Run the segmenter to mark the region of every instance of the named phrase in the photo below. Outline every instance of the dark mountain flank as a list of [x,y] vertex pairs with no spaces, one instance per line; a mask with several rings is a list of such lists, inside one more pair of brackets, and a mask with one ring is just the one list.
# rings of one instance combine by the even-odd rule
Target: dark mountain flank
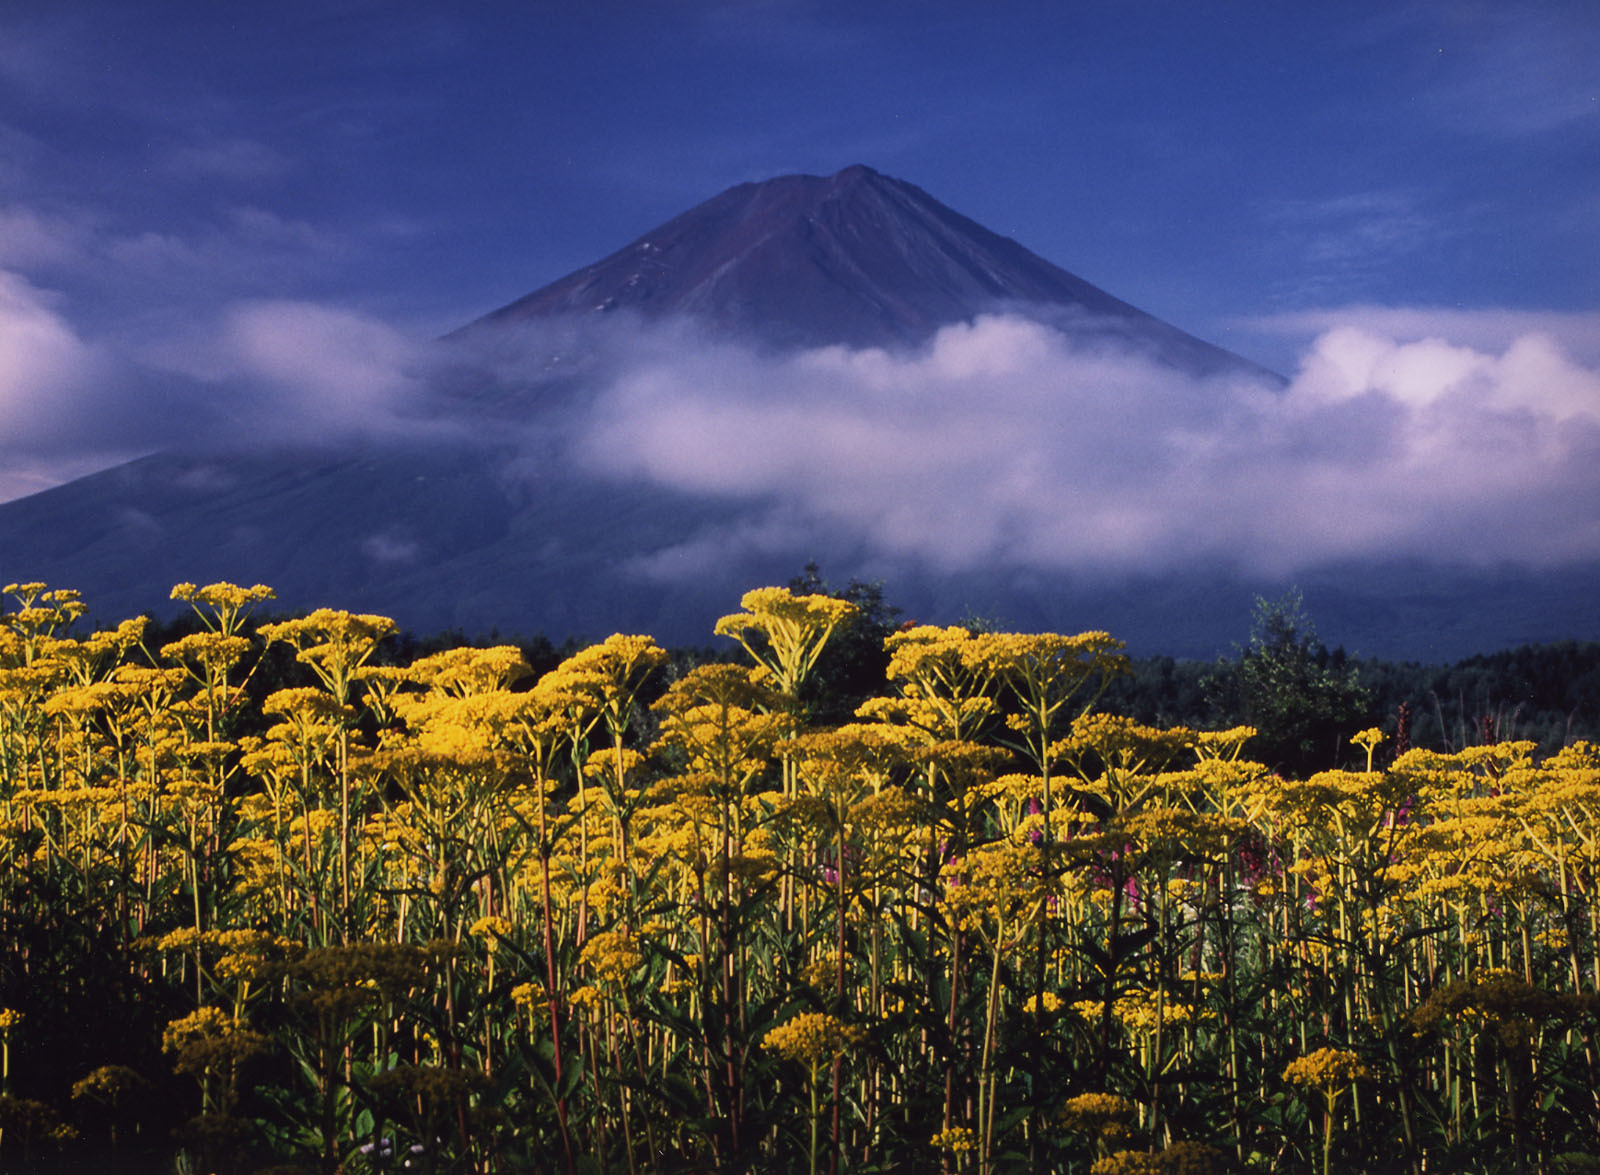
[[[945,624],[976,614],[1019,629],[1110,630],[1140,652],[1211,658],[1245,635],[1254,594],[1277,596],[1285,587],[1200,567],[1157,578],[1089,581],[1062,571],[999,566],[952,574],[888,557],[860,536],[811,521],[796,526],[793,502],[666,490],[646,479],[604,478],[582,465],[577,438],[637,350],[674,345],[677,333],[649,326],[689,321],[684,339],[730,343],[762,353],[828,345],[916,349],[943,327],[995,311],[1030,317],[1065,333],[1075,351],[1136,352],[1188,377],[1230,376],[1271,384],[1277,378],[1139,310],[945,207],[918,188],[857,165],[830,177],[792,176],[737,186],[649,232],[614,254],[461,328],[439,347],[425,406],[385,439],[320,447],[179,446],[0,507],[0,583],[35,580],[80,589],[102,623],[147,611],[167,612],[174,582],[270,583],[287,611],[326,606],[387,614],[418,633],[444,629],[599,638],[612,631],[647,631],[670,643],[709,643],[712,625],[750,587],[784,582],[815,558],[833,580],[885,577],[888,596],[912,618]],[[1441,661],[1526,642],[1600,635],[1600,599],[1591,590],[1593,567],[1552,573],[1476,572],[1415,566],[1338,568],[1299,577],[1324,636],[1367,654]],[[1066,409],[1040,415],[1041,429],[1072,429]],[[674,561],[685,547],[701,552],[693,566]],[[907,411],[916,411],[919,388],[905,388]]]

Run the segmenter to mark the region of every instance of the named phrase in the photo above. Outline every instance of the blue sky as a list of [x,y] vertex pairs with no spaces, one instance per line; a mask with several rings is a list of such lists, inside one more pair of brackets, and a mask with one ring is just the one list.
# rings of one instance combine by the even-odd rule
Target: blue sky
[[[1564,396],[1589,420],[1600,357],[1600,6],[1592,2],[1038,3],[617,2],[416,4],[389,0],[260,4],[0,0],[0,501],[151,448],[186,410],[167,391],[175,378],[240,396],[238,375],[331,390],[350,372],[328,348],[353,338],[389,358],[594,260],[730,184],[791,172],[830,173],[857,161],[917,184],[948,205],[1167,321],[1294,376],[1335,329],[1403,348],[1432,338],[1494,365],[1522,338],[1556,346]],[[355,376],[352,413],[388,394]],[[1539,389],[1524,385],[1511,400],[1536,410]]]

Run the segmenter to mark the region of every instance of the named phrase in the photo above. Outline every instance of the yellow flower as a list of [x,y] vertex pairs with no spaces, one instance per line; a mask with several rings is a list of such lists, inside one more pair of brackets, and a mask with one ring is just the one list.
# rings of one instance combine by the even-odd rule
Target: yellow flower
[[1015,945],[1016,934],[1043,912],[1050,891],[1042,877],[1040,848],[1031,842],[1006,841],[980,847],[944,867],[947,901],[965,929],[984,929],[990,920],[1009,934],[1004,945]]
[[318,609],[303,618],[261,626],[260,635],[269,642],[283,641],[295,647],[297,660],[309,666],[340,703],[347,701],[353,673],[363,665],[373,653],[381,640],[395,630],[395,622],[383,616]]
[[740,602],[745,612],[722,617],[715,625],[715,634],[737,640],[757,662],[771,671],[779,689],[792,694],[809,673],[833,631],[857,611],[853,604],[818,594],[797,597],[786,588],[768,587],[745,593]]
[[275,598],[275,594],[271,588],[258,584],[250,588],[243,588],[228,582],[213,583],[202,588],[187,582],[174,585],[169,598],[194,603],[204,604],[219,611],[234,612],[249,605]]
[[[1155,993],[1141,990],[1136,990],[1116,999],[1112,1009],[1114,1017],[1126,1031],[1138,1034],[1154,1032],[1158,1025],[1165,1027],[1189,1024],[1196,1019],[1196,1010],[1188,1003],[1169,996],[1158,1003]],[[1082,1018],[1091,1023],[1098,1023],[1104,1011],[1104,1003],[1098,1000],[1081,1000],[1072,1005],[1074,1011]]]
[[1043,1011],[1048,1014],[1055,1013],[1063,1006],[1063,1002],[1055,992],[1045,992],[1038,996],[1030,996],[1023,1004],[1023,1011],[1031,1016],[1042,1004]]
[[1223,1170],[1221,1153],[1206,1145],[1194,1142],[1176,1142],[1160,1152],[1152,1153],[1125,1151],[1097,1160],[1090,1168],[1091,1175],[1206,1175]]
[[1085,1129],[1102,1130],[1107,1124],[1130,1121],[1138,1109],[1134,1102],[1117,1095],[1101,1092],[1092,1092],[1075,1096],[1064,1103],[1059,1113],[1062,1124],[1066,1129]]
[[1367,759],[1367,769],[1369,773],[1373,768],[1373,758],[1376,747],[1384,741],[1385,737],[1384,733],[1378,728],[1368,728],[1351,737],[1352,743],[1361,747],[1366,751]]
[[838,952],[830,952],[807,964],[801,971],[801,977],[806,984],[814,989],[825,990],[832,988],[837,984],[840,961]]
[[977,1143],[975,1133],[968,1127],[954,1127],[931,1136],[931,1145],[938,1149],[959,1153],[969,1152],[976,1148]]
[[865,1034],[862,1029],[845,1024],[831,1014],[808,1012],[799,1015],[767,1032],[761,1046],[787,1059],[806,1064],[814,1068],[827,1059],[840,1055],[849,1049],[864,1042]]
[[1315,1087],[1325,1092],[1330,1092],[1351,1084],[1355,1081],[1370,1078],[1372,1074],[1357,1055],[1350,1051],[1324,1047],[1291,1062],[1284,1071],[1284,1079],[1293,1083]]
[[262,702],[262,711],[266,714],[282,714],[302,725],[323,721],[330,722],[353,718],[355,712],[322,690],[308,687],[296,687],[275,691]]
[[[498,646],[486,649],[464,648],[452,649],[417,660],[406,670],[405,677],[431,686],[436,691],[458,696],[478,694],[506,689],[532,672],[520,650],[513,646]],[[373,680],[374,670],[363,670],[359,675],[362,680]]]
[[498,949],[501,939],[509,937],[515,928],[507,919],[494,915],[488,915],[475,920],[469,928],[469,935],[483,939],[486,950],[492,954]]
[[1215,759],[1232,761],[1237,759],[1245,742],[1257,736],[1256,727],[1239,726],[1221,731],[1206,731],[1196,732],[1196,752],[1202,760]]
[[246,638],[207,631],[189,635],[162,647],[160,651],[162,657],[170,661],[193,660],[208,670],[217,671],[225,670],[241,661],[250,652],[251,642]]
[[267,1038],[249,1027],[245,1022],[230,1016],[215,1008],[206,1007],[168,1024],[163,1034],[163,1051],[176,1054],[175,1071],[197,1075],[226,1066],[265,1051],[268,1046]]
[[510,995],[514,1006],[536,1014],[548,1005],[548,996],[542,984],[531,982],[525,982],[512,988]]
[[1196,743],[1196,733],[1181,727],[1163,729],[1147,726],[1121,716],[1093,712],[1074,721],[1070,735],[1051,746],[1052,753],[1078,762],[1091,754],[1107,767],[1115,767],[1120,774],[1153,774]]
[[148,1087],[148,1082],[136,1071],[123,1065],[105,1065],[96,1069],[72,1086],[71,1097],[75,1100],[94,1099],[115,1104],[124,1093]]
[[607,985],[620,986],[626,982],[642,961],[642,955],[628,934],[619,930],[594,935],[585,943],[580,956],[581,961],[590,968],[598,980]]
[[176,953],[194,950],[205,944],[207,937],[205,933],[194,927],[184,927],[169,933],[155,942],[155,950],[164,953]]

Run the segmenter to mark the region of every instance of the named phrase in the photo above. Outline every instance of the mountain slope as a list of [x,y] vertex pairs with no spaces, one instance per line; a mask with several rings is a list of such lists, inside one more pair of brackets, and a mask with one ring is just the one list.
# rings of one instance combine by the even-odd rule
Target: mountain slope
[[631,311],[647,319],[683,314],[726,335],[784,346],[894,346],[924,342],[939,328],[987,311],[1018,310],[1075,332],[1142,349],[1194,375],[1253,368],[1243,360],[1175,329],[946,207],[915,186],[857,164],[828,177],[796,175],[736,186],[647,233],[610,256],[503,307],[462,332],[564,315]]
[[[330,606],[390,615],[415,632],[515,633],[598,639],[612,631],[648,632],[671,644],[710,645],[712,624],[751,586],[784,582],[814,557],[831,577],[885,573],[871,551],[838,535],[795,548],[729,552],[714,571],[682,577],[651,574],[649,559],[692,533],[739,525],[744,505],[671,494],[645,485],[597,486],[553,471],[534,486],[509,484],[500,472],[507,456],[471,448],[341,455],[286,453],[239,457],[157,455],[0,507],[0,582],[35,579],[81,589],[102,624],[143,612],[173,613],[167,594],[175,581],[267,583],[276,588],[282,609]],[[1536,574],[1511,568],[1480,570],[1397,563],[1326,568],[1296,576],[1324,638],[1363,654],[1438,663],[1514,645],[1600,635],[1600,597],[1591,588],[1599,568],[1585,565]],[[889,572],[887,596],[919,622],[953,623],[973,614],[1019,630],[1109,630],[1137,653],[1211,659],[1244,641],[1255,595],[1280,596],[1287,580],[1257,581],[1215,568],[1110,581],[1076,579],[1065,573],[1002,567],[943,576],[910,567]]]

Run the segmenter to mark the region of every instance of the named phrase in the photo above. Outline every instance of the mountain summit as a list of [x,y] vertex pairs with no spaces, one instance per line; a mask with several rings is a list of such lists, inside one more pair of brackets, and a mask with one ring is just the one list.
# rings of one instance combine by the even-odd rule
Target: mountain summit
[[615,253],[493,312],[465,331],[555,316],[628,310],[648,319],[683,315],[721,333],[778,346],[896,346],[923,343],[940,328],[992,310],[1024,313],[1080,335],[1091,334],[1148,352],[1195,375],[1248,366],[1240,359],[1177,330],[952,210],[911,184],[856,164],[830,176],[793,175],[735,186],[652,230]]

